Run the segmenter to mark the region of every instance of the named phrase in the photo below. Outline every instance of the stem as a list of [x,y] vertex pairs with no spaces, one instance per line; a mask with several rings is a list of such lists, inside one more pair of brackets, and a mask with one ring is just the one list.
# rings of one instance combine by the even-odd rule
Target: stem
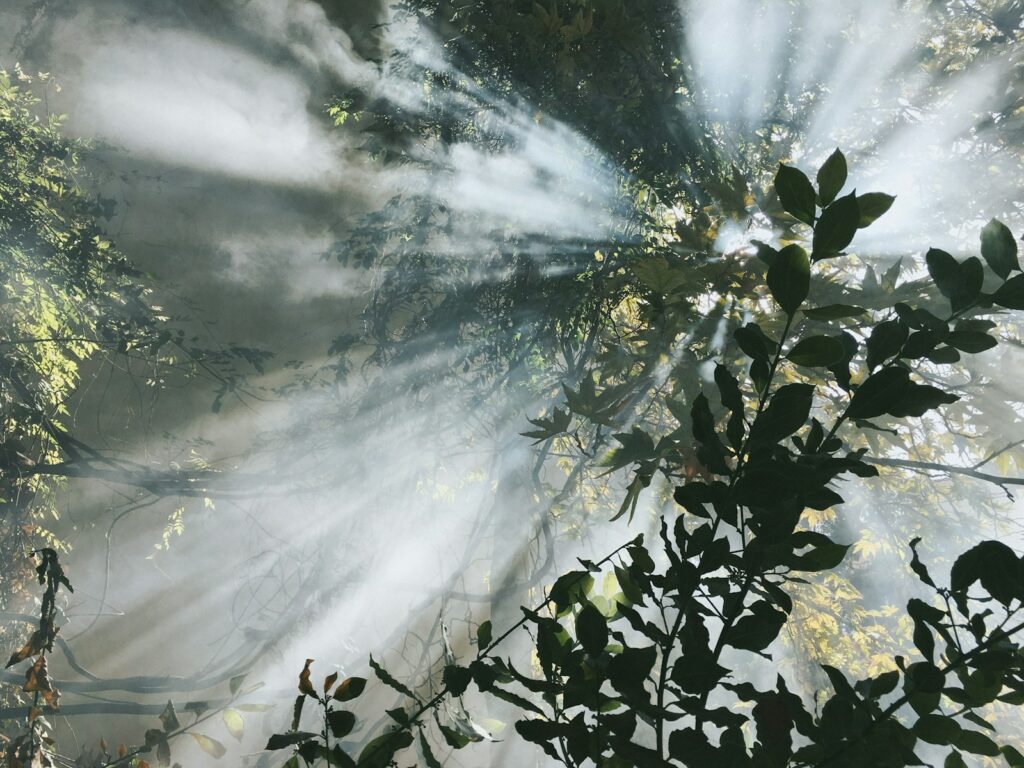
[[683,623],[684,611],[679,608],[676,618],[664,643],[661,647],[662,651],[660,669],[657,687],[657,704],[659,715],[656,724],[656,742],[659,760],[664,760],[664,726],[665,718],[661,713],[664,709],[664,697],[666,685],[667,671],[670,655],[679,631]]

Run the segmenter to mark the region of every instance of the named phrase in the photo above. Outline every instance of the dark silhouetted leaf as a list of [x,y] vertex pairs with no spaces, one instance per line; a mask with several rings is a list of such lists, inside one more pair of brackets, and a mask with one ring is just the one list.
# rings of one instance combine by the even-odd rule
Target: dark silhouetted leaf
[[1017,244],[1008,228],[998,220],[992,219],[981,231],[981,254],[991,269],[1001,278],[1005,280],[1011,271],[1020,270]]
[[858,228],[865,228],[886,213],[894,203],[895,197],[882,193],[872,192],[857,196],[859,213]]
[[767,283],[772,296],[786,313],[792,315],[808,296],[810,275],[808,255],[799,245],[790,244],[780,251],[767,273]]
[[818,187],[818,198],[821,206],[828,206],[835,198],[846,182],[848,172],[846,158],[840,150],[836,149],[820,168],[816,176]]
[[804,173],[795,167],[781,164],[774,180],[774,185],[783,209],[804,223],[813,225],[816,211],[816,194],[810,181]]
[[317,734],[309,732],[295,732],[286,734],[275,734],[270,737],[265,748],[267,750],[277,750],[286,748],[303,742],[307,740],[317,738]]
[[872,370],[890,358],[898,354],[909,336],[909,328],[899,319],[882,322],[876,325],[867,341],[867,356],[866,360],[869,370]]
[[369,658],[369,666],[373,669],[376,676],[386,685],[396,691],[414,700],[418,700],[414,693],[406,686],[393,677],[384,667],[374,660],[371,654]]
[[805,316],[813,320],[824,321],[858,317],[866,314],[867,310],[859,306],[840,304],[832,304],[811,308],[804,308],[802,311]]
[[356,718],[354,714],[348,711],[342,710],[334,710],[327,713],[326,718],[332,734],[335,738],[342,738],[350,733],[354,727],[356,722]]
[[485,649],[490,645],[492,638],[492,625],[490,620],[481,623],[477,630],[477,643],[478,651],[481,651]]
[[772,396],[767,407],[757,419],[751,429],[751,439],[773,443],[778,442],[799,430],[807,421],[811,407],[814,387],[806,384],[790,384],[782,387]]
[[412,734],[406,730],[398,730],[378,736],[369,742],[360,753],[357,763],[358,768],[386,768],[392,761],[396,752],[407,747],[412,744],[413,738]]
[[996,304],[1005,308],[1010,309],[1019,310],[1024,309],[1024,275],[1015,275],[996,290],[992,297],[992,301]]
[[787,353],[787,358],[795,364],[808,367],[826,367],[836,364],[844,358],[844,348],[838,338],[825,336],[812,336],[801,340]]
[[882,370],[872,375],[859,386],[855,391],[847,412],[848,416],[853,419],[868,419],[883,415],[900,402],[910,387],[909,373],[905,369],[894,367]]
[[982,733],[974,731],[962,730],[955,742],[955,746],[961,750],[975,754],[993,757],[1000,756],[1000,751],[999,746],[987,736]]
[[599,610],[590,603],[586,603],[576,617],[576,631],[578,640],[588,654],[597,655],[603,652],[608,642],[608,629],[606,620]]
[[468,668],[462,667],[455,665],[448,665],[444,668],[443,675],[444,684],[447,688],[449,693],[455,696],[459,696],[464,693],[472,679],[472,674]]
[[348,701],[356,698],[361,695],[366,685],[366,679],[359,677],[349,677],[342,681],[334,691],[333,698],[340,702]]
[[946,342],[949,346],[966,353],[971,354],[975,354],[983,352],[996,346],[997,340],[985,333],[974,331],[954,331],[947,337]]
[[836,200],[823,211],[815,227],[812,242],[812,254],[816,261],[836,255],[845,249],[852,241],[858,227],[860,219],[859,208],[855,192]]
[[961,729],[957,722],[951,717],[934,714],[929,714],[919,718],[913,727],[914,734],[919,738],[931,744],[948,745],[955,743],[961,733]]

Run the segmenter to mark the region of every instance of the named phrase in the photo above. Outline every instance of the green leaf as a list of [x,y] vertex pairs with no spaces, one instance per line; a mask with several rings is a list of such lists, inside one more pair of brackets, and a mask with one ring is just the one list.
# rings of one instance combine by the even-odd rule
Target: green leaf
[[774,342],[767,338],[758,325],[754,323],[748,323],[734,331],[734,337],[741,350],[749,357],[756,361],[767,362],[771,354],[777,346]]
[[472,673],[468,668],[455,665],[448,665],[444,667],[443,676],[443,681],[449,693],[455,696],[460,696],[464,693],[472,679]]
[[357,719],[353,713],[345,710],[333,710],[328,712],[326,716],[327,722],[333,736],[339,739],[344,737],[350,733],[354,727]]
[[386,669],[373,659],[372,654],[369,658],[369,665],[374,671],[377,677],[386,685],[390,687],[394,690],[410,698],[419,701],[414,693],[406,686],[393,677]]
[[481,623],[477,630],[477,642],[478,652],[484,650],[490,645],[492,638],[492,625],[490,620]]
[[559,577],[553,585],[549,593],[549,599],[555,603],[556,609],[560,613],[574,603],[583,602],[594,584],[594,580],[588,571],[571,571]]
[[980,353],[997,346],[997,340],[985,333],[974,331],[954,331],[947,337],[946,342],[949,346],[966,353],[971,354],[975,354]]
[[443,725],[438,725],[446,742],[452,748],[457,750],[466,747],[472,740],[467,734],[461,733],[456,729]]
[[890,358],[898,354],[909,336],[909,329],[901,320],[897,319],[879,323],[873,330],[867,342],[867,353],[866,362],[869,370],[872,370]]
[[728,645],[741,650],[762,651],[774,641],[786,621],[786,614],[776,609],[763,600],[750,605],[751,615],[745,615],[738,619],[725,635],[725,641]]
[[410,725],[409,713],[402,707],[397,707],[385,710],[387,715],[400,726],[405,727]]
[[915,537],[909,543],[912,553],[912,558],[910,566],[921,582],[933,588],[937,587],[929,574],[928,568],[920,560],[917,550],[917,546],[922,539],[919,537]]
[[1010,768],[1024,768],[1024,756],[1017,750],[1013,747],[1008,745],[1004,745],[1000,747],[1000,751]]
[[858,228],[865,228],[886,213],[891,207],[896,197],[884,193],[872,192],[857,196],[859,213]]
[[828,321],[840,319],[859,317],[866,314],[867,310],[859,306],[839,304],[831,304],[813,308],[804,308],[802,311],[807,318],[818,321]]
[[608,679],[617,690],[624,694],[641,689],[645,680],[650,673],[657,659],[657,649],[653,646],[641,648],[626,647],[623,651],[612,658],[608,665]]
[[963,730],[955,741],[955,746],[962,750],[975,754],[994,757],[1000,755],[1000,750],[998,745],[994,741],[984,734],[976,731]]
[[554,408],[550,418],[527,419],[531,423],[539,428],[535,430],[521,433],[523,436],[533,438],[538,442],[542,441],[566,432],[570,425],[572,416],[570,411]]
[[1011,271],[1021,271],[1018,259],[1018,246],[1009,229],[1003,223],[993,218],[981,231],[981,253],[989,267],[1001,278],[1005,280]]
[[591,603],[587,603],[580,611],[576,618],[576,632],[578,640],[588,654],[595,656],[603,652],[608,642],[608,630],[606,620],[599,610]]
[[298,744],[307,740],[317,738],[317,733],[298,731],[285,734],[275,734],[270,737],[265,748],[267,750],[280,750]]
[[910,387],[909,373],[903,368],[894,367],[882,370],[872,375],[856,389],[846,414],[852,419],[868,419],[883,415],[900,402]]
[[743,412],[743,401],[737,380],[724,365],[717,364],[714,373],[714,378],[720,394],[722,405],[733,412]]
[[767,272],[767,283],[773,297],[787,314],[792,315],[806,299],[809,289],[810,274],[808,257],[803,248],[795,244],[791,244],[782,249]]
[[785,564],[795,571],[803,571],[814,572],[835,569],[842,561],[851,545],[836,544],[826,535],[813,531],[798,531],[792,535],[791,540],[794,551],[807,547],[811,547],[809,551],[788,558]]
[[229,681],[229,689],[232,696],[238,693],[246,677],[246,673],[232,677]]
[[931,248],[926,255],[926,261],[929,273],[941,293],[949,299],[952,307],[956,311],[964,308],[976,300],[981,290],[984,276],[980,260],[975,257],[968,258],[963,263],[959,263],[948,253],[939,249]]
[[751,438],[764,442],[777,443],[800,429],[807,421],[811,407],[814,387],[806,384],[790,384],[782,387],[772,396],[768,406],[755,421],[751,429]]
[[442,765],[431,750],[428,742],[422,730],[421,729],[419,736],[420,747],[427,768],[443,768]]
[[838,338],[825,336],[812,336],[801,340],[787,353],[787,358],[795,364],[807,367],[828,367],[842,360],[844,356],[844,348]]
[[880,674],[871,681],[869,692],[871,698],[877,699],[890,693],[895,690],[899,682],[899,672],[896,670],[892,670]]
[[384,734],[375,738],[368,743],[360,753],[357,763],[358,768],[386,768],[391,763],[396,752],[409,746],[413,740],[412,734],[406,730],[399,730]]
[[981,292],[984,280],[984,271],[980,260],[976,257],[969,257],[960,264],[958,270],[958,289],[951,301],[954,310],[958,310],[968,306],[977,300]]
[[913,727],[914,734],[919,738],[929,743],[939,745],[949,745],[955,743],[960,735],[962,730],[958,723],[951,717],[935,714],[928,714],[919,718]]
[[774,180],[774,185],[783,209],[801,221],[809,225],[813,225],[816,211],[816,194],[810,181],[804,173],[795,167],[781,164]]
[[841,151],[837,148],[821,167],[818,172],[816,178],[818,186],[818,199],[821,206],[827,206],[833,201],[846,182],[848,173],[846,160]]
[[1024,568],[1014,551],[1004,543],[990,540],[982,542],[959,556],[952,567],[950,577],[951,589],[955,592],[964,592],[980,579],[983,588],[994,598],[1005,606],[1014,600],[1024,598]]
[[836,200],[823,211],[815,227],[812,242],[812,253],[815,261],[837,255],[851,243],[858,227],[860,216],[858,203],[855,192]]
[[952,296],[957,289],[958,269],[958,263],[950,254],[940,249],[932,248],[926,253],[926,262],[929,273],[940,292],[948,298]]
[[1016,275],[1008,280],[996,290],[992,297],[992,301],[996,304],[1005,308],[1010,309],[1019,310],[1024,309],[1024,275]]
[[930,385],[921,385],[910,383],[900,400],[888,408],[888,414],[897,417],[920,417],[929,410],[938,408],[942,405],[951,404],[959,400],[959,397]]
[[632,605],[644,605],[644,595],[629,571],[619,566],[615,566],[614,571],[618,584],[624,598]]
[[334,691],[333,698],[340,702],[352,700],[361,695],[366,685],[366,679],[359,677],[349,677],[342,681]]

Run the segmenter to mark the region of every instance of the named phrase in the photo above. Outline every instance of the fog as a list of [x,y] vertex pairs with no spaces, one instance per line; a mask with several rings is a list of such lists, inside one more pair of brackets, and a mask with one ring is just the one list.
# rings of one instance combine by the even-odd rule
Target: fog
[[[98,142],[90,159],[96,191],[114,202],[108,228],[122,250],[149,274],[170,314],[212,346],[253,345],[276,355],[215,413],[215,381],[177,382],[160,392],[145,388],[132,370],[91,369],[78,404],[82,435],[146,464],[209,462],[223,471],[232,491],[220,499],[150,502],[127,489],[80,481],[68,488],[60,531],[74,547],[64,558],[75,587],[63,632],[82,666],[99,677],[189,677],[185,700],[223,696],[223,680],[247,666],[248,702],[286,705],[246,715],[245,737],[235,742],[216,720],[206,731],[230,749],[219,764],[185,738],[174,744],[175,760],[188,765],[255,763],[268,733],[287,726],[294,682],[305,658],[316,658],[315,673],[365,674],[370,653],[407,672],[436,659],[440,621],[448,626],[455,655],[469,654],[476,621],[510,624],[540,577],[552,578],[581,556],[599,556],[652,523],[659,487],[647,491],[632,529],[571,513],[522,433],[547,401],[461,390],[444,337],[412,359],[320,389],[302,386],[303,376],[322,376],[334,338],[362,330],[361,311],[376,287],[372,272],[330,258],[356,218],[400,194],[421,197],[452,212],[445,234],[423,233],[434,254],[480,262],[466,281],[490,280],[488,255],[513,240],[543,268],[550,251],[628,238],[635,211],[625,189],[630,180],[582,129],[551,117],[515,95],[493,93],[448,62],[438,40],[409,22],[387,26],[388,11],[367,3],[328,12],[309,0],[166,4],[93,0],[38,14],[34,3],[8,3],[0,12],[1,66],[53,74],[46,107],[68,115],[65,132]],[[882,265],[935,244],[962,254],[976,249],[978,226],[995,215],[1020,232],[1019,158],[998,148],[1004,123],[983,118],[1004,108],[1015,63],[989,60],[942,81],[921,62],[921,50],[936,36],[935,20],[909,3],[733,1],[685,4],[679,42],[694,69],[693,107],[724,126],[738,164],[745,139],[764,129],[787,100],[813,87],[820,95],[811,103],[785,106],[803,126],[803,138],[762,167],[786,158],[810,169],[841,145],[856,169],[858,190],[897,194],[893,212],[856,242],[865,261]],[[394,167],[368,158],[358,122],[333,126],[325,105],[350,89],[413,113],[442,106],[502,142],[423,141],[410,149],[411,163]],[[56,719],[61,740],[136,740],[151,723],[131,717],[72,721]],[[495,733],[464,764],[524,765],[519,743]],[[870,484],[851,502],[850,537],[883,527]],[[978,374],[1021,371],[1020,350],[975,358]],[[426,97],[415,66],[447,72],[458,87]],[[67,705],[120,699],[125,693],[64,685]],[[482,704],[472,715],[494,729],[504,710]],[[175,691],[167,687],[134,698],[159,709]],[[886,600],[887,576],[882,571],[864,580]],[[742,248],[749,228],[739,221],[729,247]],[[629,479],[621,474],[599,479],[619,493]],[[54,660],[56,678],[75,678],[66,661]],[[575,524],[552,525],[561,513]]]

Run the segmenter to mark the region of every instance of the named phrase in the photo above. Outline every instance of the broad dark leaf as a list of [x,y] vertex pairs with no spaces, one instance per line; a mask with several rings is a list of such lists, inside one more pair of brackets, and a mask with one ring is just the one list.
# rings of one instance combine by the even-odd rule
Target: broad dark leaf
[[864,228],[868,226],[887,212],[895,201],[895,197],[884,193],[872,192],[857,196],[859,213],[858,228]]
[[786,357],[795,364],[807,367],[828,367],[841,361],[844,356],[844,347],[838,338],[825,336],[812,336],[800,340],[789,352]]
[[767,284],[772,295],[783,310],[788,314],[792,315],[806,299],[809,289],[810,274],[809,259],[803,248],[795,244],[790,244],[780,251],[767,273]]
[[816,178],[818,186],[818,197],[821,207],[828,206],[833,201],[846,182],[848,173],[846,159],[842,152],[837,148],[819,169]]
[[795,167],[781,164],[774,180],[774,185],[783,209],[804,223],[813,225],[816,211],[816,194],[810,181],[804,173]]
[[866,360],[869,370],[872,370],[890,358],[898,354],[909,336],[909,329],[901,320],[897,319],[880,323],[876,325],[867,341],[867,356]]
[[342,681],[334,691],[333,698],[338,701],[342,702],[354,699],[361,695],[366,685],[366,679],[359,677],[349,677]]
[[992,297],[992,301],[999,306],[1009,309],[1019,310],[1024,309],[1024,275],[1015,275],[996,290]]
[[580,611],[576,618],[576,631],[578,640],[588,654],[593,655],[598,655],[603,652],[608,642],[608,629],[606,620],[599,610],[591,603],[587,603]]
[[1009,229],[1000,221],[993,219],[981,230],[981,253],[989,267],[1001,278],[1005,280],[1011,271],[1020,270],[1018,258],[1018,246]]
[[815,261],[837,255],[851,243],[857,231],[860,219],[859,208],[855,192],[836,200],[823,211],[815,227],[812,242],[812,253]]
[[795,433],[807,422],[812,402],[814,387],[806,384],[790,384],[782,387],[772,396],[767,407],[757,419],[751,429],[751,439],[772,443],[778,442]]
[[354,714],[348,711],[342,710],[335,710],[327,713],[326,718],[332,734],[335,738],[342,738],[350,733],[354,727],[356,722],[356,718]]
[[894,367],[882,370],[872,375],[859,386],[855,391],[847,412],[848,416],[853,419],[870,419],[885,414],[902,400],[910,386],[909,374],[904,368]]

